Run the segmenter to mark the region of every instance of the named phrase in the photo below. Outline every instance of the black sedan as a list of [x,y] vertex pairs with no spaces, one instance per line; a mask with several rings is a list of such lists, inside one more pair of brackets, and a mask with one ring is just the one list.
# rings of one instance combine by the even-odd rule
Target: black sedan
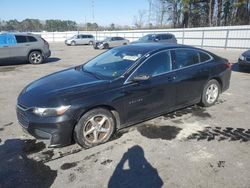
[[204,50],[186,46],[173,44],[165,45],[156,43],[152,44],[145,44],[141,43],[118,47],[107,51],[89,61],[83,65],[61,71],[47,76],[33,82],[23,89],[17,100],[17,118],[23,128],[30,134],[39,139],[49,139],[51,147],[65,146],[75,141],[83,147],[88,148],[108,141],[112,136],[114,132],[120,129],[161,115],[172,111],[198,103],[204,106],[210,106],[214,104],[218,98],[220,93],[229,88],[231,72],[231,66],[228,61],[211,53]]

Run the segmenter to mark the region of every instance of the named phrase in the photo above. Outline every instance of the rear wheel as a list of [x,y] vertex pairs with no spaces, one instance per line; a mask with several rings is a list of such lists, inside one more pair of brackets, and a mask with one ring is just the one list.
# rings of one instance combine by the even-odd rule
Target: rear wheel
[[207,107],[214,105],[218,98],[220,93],[220,85],[217,80],[213,79],[209,81],[204,88],[203,91],[201,102],[201,105]]
[[74,42],[73,40],[71,43],[71,46],[75,46],[76,44],[75,40]]
[[44,58],[43,57],[41,52],[37,51],[34,51],[30,53],[29,56],[29,62],[32,64],[41,64],[42,63]]
[[106,142],[110,139],[113,134],[115,130],[115,120],[113,114],[109,111],[105,109],[101,108],[97,108],[88,112],[82,116],[75,128],[74,132],[75,134],[75,138],[78,144],[85,148],[89,148]]
[[89,45],[93,45],[93,41],[89,41]]

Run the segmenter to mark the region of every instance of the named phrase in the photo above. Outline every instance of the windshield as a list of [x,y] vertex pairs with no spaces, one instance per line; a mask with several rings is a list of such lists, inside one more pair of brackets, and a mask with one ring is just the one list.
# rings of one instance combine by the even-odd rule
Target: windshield
[[156,35],[147,34],[149,35],[146,35],[140,38],[139,40],[144,41],[150,41],[154,40],[155,36]]
[[134,64],[137,60],[143,56],[140,52],[132,50],[126,49],[112,49],[104,53],[89,61],[87,64],[83,65],[83,71],[91,73],[104,78],[107,79],[114,79],[120,76],[125,73],[128,68]]
[[68,39],[72,39],[77,38],[77,35],[75,35],[71,37]]

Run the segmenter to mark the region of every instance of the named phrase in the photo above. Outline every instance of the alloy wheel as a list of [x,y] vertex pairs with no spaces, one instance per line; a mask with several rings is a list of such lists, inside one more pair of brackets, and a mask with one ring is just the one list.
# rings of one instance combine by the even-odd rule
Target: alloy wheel
[[83,135],[87,142],[92,143],[90,144],[95,144],[103,142],[109,135],[111,130],[111,124],[110,120],[107,116],[103,115],[97,115],[92,117],[85,123],[83,131]]
[[209,104],[211,104],[215,102],[217,98],[219,93],[219,89],[217,85],[216,84],[212,84],[208,86],[206,92],[206,99]]
[[37,64],[41,63],[42,59],[42,55],[38,53],[32,53],[30,58],[32,62],[32,63]]

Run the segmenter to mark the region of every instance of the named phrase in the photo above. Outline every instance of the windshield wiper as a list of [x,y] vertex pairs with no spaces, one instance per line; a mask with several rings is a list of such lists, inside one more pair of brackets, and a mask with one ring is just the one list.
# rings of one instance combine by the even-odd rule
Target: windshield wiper
[[103,79],[101,76],[96,73],[89,71],[85,69],[83,68],[85,67],[82,67],[82,71],[88,73],[92,75],[98,79]]

